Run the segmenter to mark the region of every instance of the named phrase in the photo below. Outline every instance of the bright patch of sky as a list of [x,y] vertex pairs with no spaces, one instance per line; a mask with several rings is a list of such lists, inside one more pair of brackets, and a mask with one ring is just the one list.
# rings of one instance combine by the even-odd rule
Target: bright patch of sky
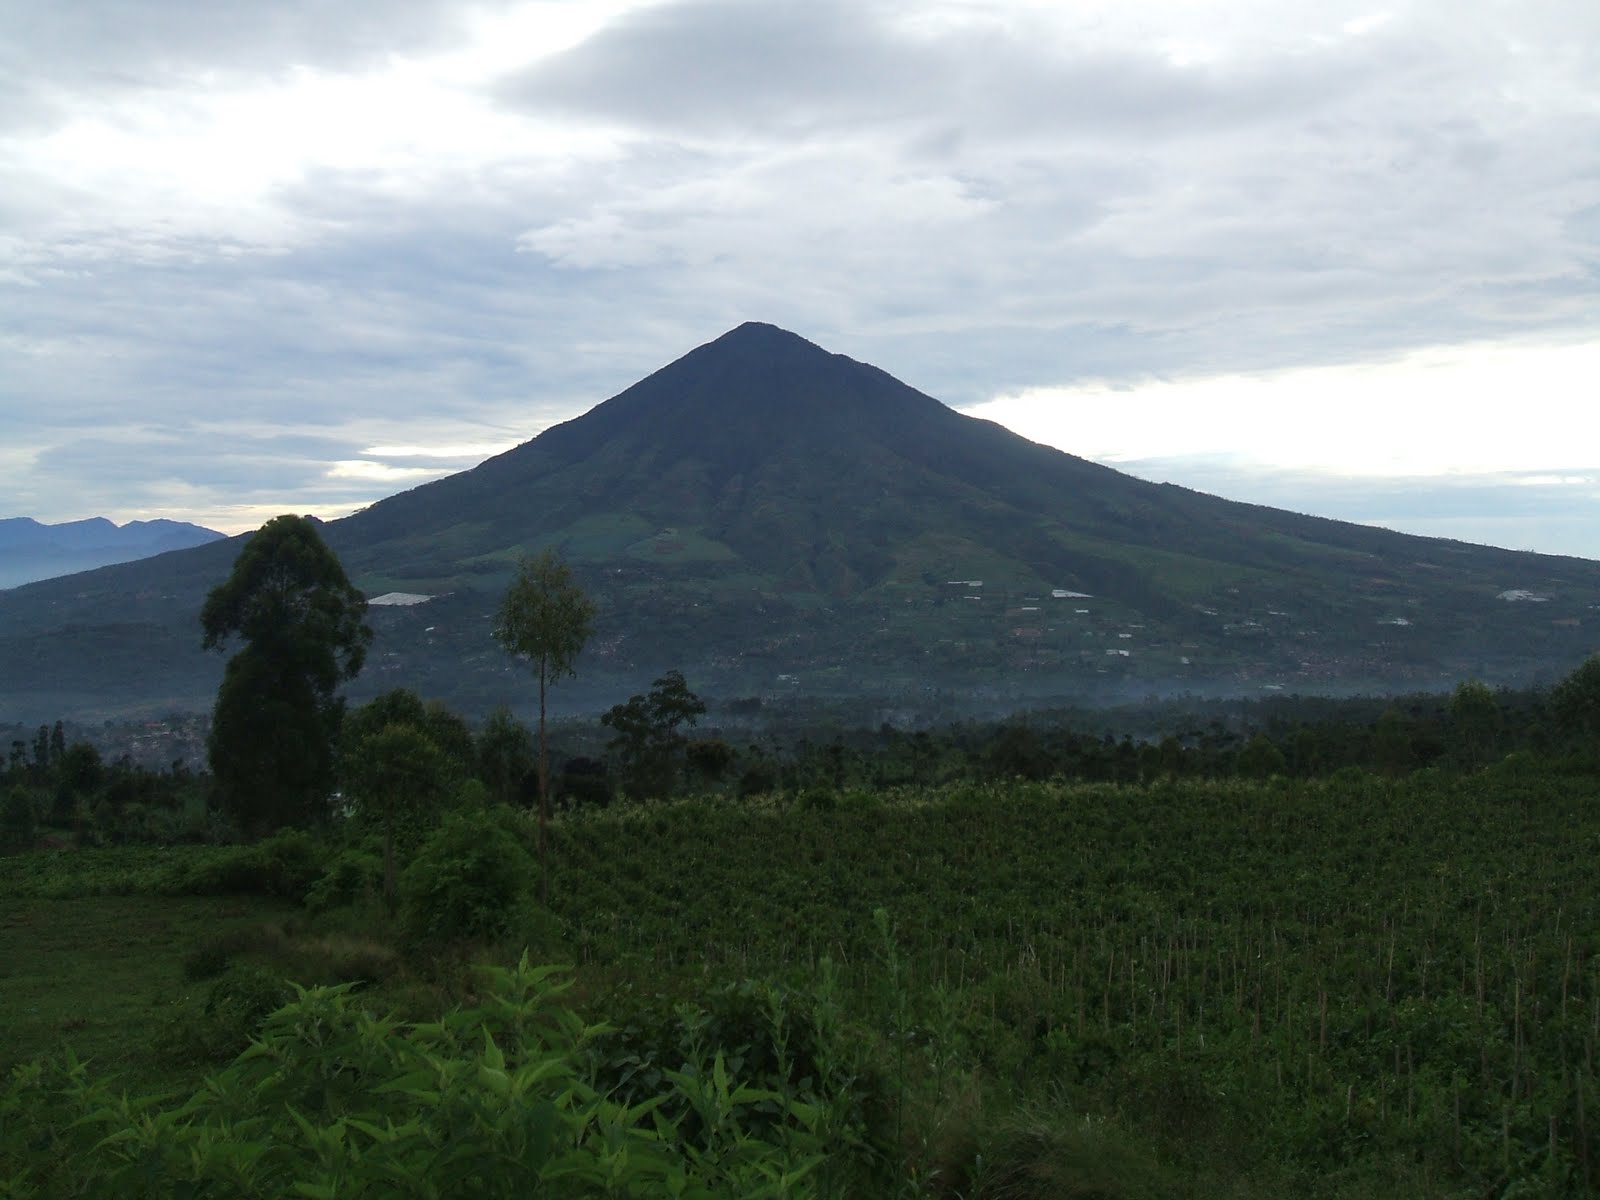
[[289,509],[331,517],[517,444],[746,319],[772,321],[1036,439],[1142,474],[1249,500],[1471,540],[1600,557],[1600,442],[1591,398],[1600,368],[1600,8],[1586,0],[1331,0],[1312,6],[1269,0],[612,0],[608,2],[203,0],[0,2],[0,517],[189,519],[233,532]]
[[1238,464],[1356,477],[1426,477],[1526,471],[1528,484],[1596,486],[1600,473],[1570,473],[1560,451],[1582,458],[1600,443],[1600,346],[1599,342],[1561,346],[1488,345],[1415,351],[1393,360],[1325,367],[1296,367],[1256,373],[1027,389],[964,409],[968,414],[998,422],[1036,441],[1114,465],[1150,459],[1227,455]]

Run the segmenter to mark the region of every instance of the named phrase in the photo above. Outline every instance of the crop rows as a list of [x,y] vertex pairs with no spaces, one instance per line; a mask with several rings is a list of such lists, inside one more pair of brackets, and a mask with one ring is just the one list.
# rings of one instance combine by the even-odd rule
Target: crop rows
[[[1596,1041],[1600,1039],[1600,899],[1592,882],[1600,828],[1591,782],[1503,772],[1456,780],[1423,775],[1397,782],[1355,773],[1321,783],[1186,783],[1144,789],[1024,784],[842,797],[836,808],[741,808],[702,801],[568,820],[560,828],[552,893],[581,961],[596,966],[644,962],[668,972],[721,974],[810,969],[825,956],[865,995],[879,984],[891,955],[927,1026],[960,1033],[991,1069],[1058,1086],[1093,1088],[1157,1066],[1192,1083],[1195,1110],[1225,1106],[1244,1122],[1268,1122],[1310,1162],[1383,1141],[1489,1180],[1548,1171],[1587,1186],[1592,1168]],[[881,907],[893,917],[893,945],[884,946],[870,915]]]

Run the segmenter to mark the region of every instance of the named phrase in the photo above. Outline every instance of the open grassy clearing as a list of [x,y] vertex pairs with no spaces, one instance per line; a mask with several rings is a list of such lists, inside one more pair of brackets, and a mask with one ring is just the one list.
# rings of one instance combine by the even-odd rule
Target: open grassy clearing
[[6,1033],[0,1045],[0,1068],[66,1046],[100,1070],[118,1072],[145,1082],[164,1081],[174,1075],[170,1061],[155,1046],[166,1027],[200,1011],[207,985],[184,979],[184,961],[203,941],[279,919],[293,910],[283,902],[257,897],[123,895],[56,899],[0,899],[0,1026]]

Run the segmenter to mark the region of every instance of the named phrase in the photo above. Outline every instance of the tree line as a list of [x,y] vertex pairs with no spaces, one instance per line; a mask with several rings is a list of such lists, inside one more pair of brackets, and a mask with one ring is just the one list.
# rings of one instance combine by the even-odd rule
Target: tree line
[[42,825],[72,831],[91,841],[257,838],[287,827],[310,828],[347,815],[382,836],[386,894],[392,895],[398,854],[448,809],[476,802],[538,809],[540,876],[548,874],[547,826],[553,806],[604,805],[620,792],[632,799],[662,798],[684,789],[741,796],[781,792],[821,806],[846,789],[1016,778],[1145,783],[1164,777],[1313,777],[1353,768],[1393,775],[1420,769],[1473,770],[1513,753],[1591,761],[1600,747],[1600,656],[1583,664],[1549,693],[1507,693],[1468,680],[1449,696],[1393,701],[1374,715],[1373,701],[1303,702],[1304,720],[1282,703],[1242,724],[1214,717],[1143,738],[1090,733],[1049,715],[919,730],[814,729],[785,743],[770,735],[738,745],[732,736],[689,736],[708,709],[677,670],[602,715],[608,754],[567,757],[552,774],[546,716],[547,690],[569,676],[592,630],[595,607],[553,551],[522,561],[500,607],[493,633],[504,649],[531,668],[540,698],[536,732],[500,708],[477,731],[442,705],[399,688],[349,711],[337,689],[360,672],[372,635],[364,620],[366,603],[308,517],[284,516],[270,521],[246,544],[228,578],[209,595],[200,617],[206,646],[232,650],[212,715],[209,779],[176,765],[165,773],[102,760],[92,745],[67,743],[60,722],[13,746],[1,773],[0,836],[27,845]]

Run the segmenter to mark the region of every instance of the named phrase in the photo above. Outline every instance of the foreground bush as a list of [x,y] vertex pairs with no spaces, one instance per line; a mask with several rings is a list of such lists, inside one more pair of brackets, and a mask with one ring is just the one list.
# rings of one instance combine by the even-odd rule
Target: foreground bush
[[646,1099],[616,1099],[603,1091],[597,1040],[605,1033],[557,1002],[565,987],[551,967],[529,967],[526,957],[516,970],[494,972],[492,991],[481,1007],[450,1013],[440,1021],[403,1027],[360,1010],[345,987],[310,990],[268,1017],[258,1041],[181,1105],[118,1092],[72,1061],[33,1063],[16,1070],[0,1094],[0,1194],[108,1197],[532,1197],[830,1197],[860,1194],[834,1148],[852,1141],[836,1123],[840,1109],[816,1094],[745,1086],[722,1053],[690,1056],[664,1072],[660,1092]]
[[169,894],[222,895],[231,894],[249,894],[301,901],[323,874],[327,849],[308,833],[290,829],[251,845],[232,847],[199,861],[176,866],[170,872],[163,889]]
[[511,931],[526,904],[531,881],[537,876],[537,866],[511,830],[517,818],[509,809],[467,811],[450,816],[424,843],[400,879],[402,917],[409,936],[417,943],[436,945],[493,940]]

